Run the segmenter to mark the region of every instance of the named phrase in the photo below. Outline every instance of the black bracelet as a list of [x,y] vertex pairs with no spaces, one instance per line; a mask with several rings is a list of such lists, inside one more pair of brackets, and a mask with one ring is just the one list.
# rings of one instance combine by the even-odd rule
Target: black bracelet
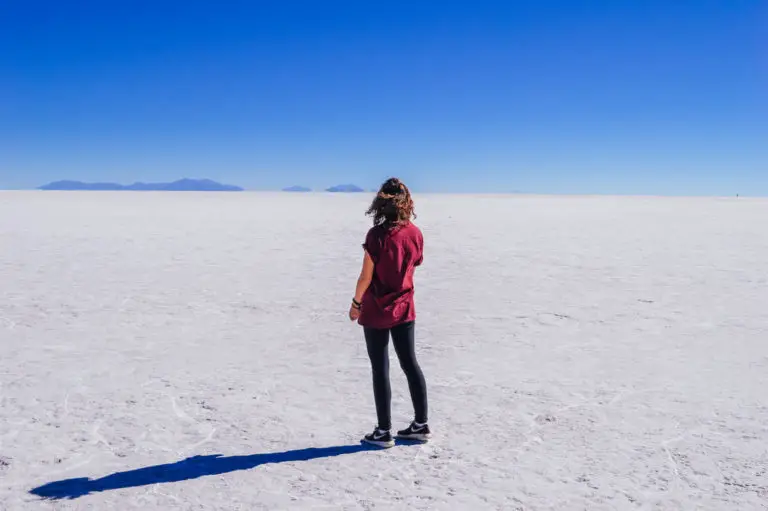
[[352,301],[352,306],[357,309],[360,309],[362,304],[353,298]]

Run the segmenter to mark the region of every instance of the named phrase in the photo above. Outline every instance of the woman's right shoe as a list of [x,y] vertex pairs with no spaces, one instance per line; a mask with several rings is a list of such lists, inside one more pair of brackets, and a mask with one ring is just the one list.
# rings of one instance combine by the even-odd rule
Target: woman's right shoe
[[406,440],[422,442],[428,442],[431,437],[431,432],[428,425],[426,423],[422,424],[417,424],[416,422],[412,422],[408,428],[397,432],[396,438],[403,440]]

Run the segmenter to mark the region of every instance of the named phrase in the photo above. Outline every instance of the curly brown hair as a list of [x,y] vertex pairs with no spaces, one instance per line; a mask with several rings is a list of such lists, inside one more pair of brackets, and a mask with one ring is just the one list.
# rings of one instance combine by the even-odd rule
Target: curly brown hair
[[400,226],[409,222],[413,216],[415,219],[414,204],[410,192],[407,186],[397,178],[391,178],[384,182],[365,214],[373,217],[373,224],[376,226],[384,226],[390,228]]

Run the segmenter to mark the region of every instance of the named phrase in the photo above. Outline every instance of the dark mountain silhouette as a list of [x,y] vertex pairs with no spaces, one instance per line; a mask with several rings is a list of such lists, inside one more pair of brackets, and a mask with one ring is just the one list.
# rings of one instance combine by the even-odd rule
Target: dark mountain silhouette
[[125,188],[121,185],[112,183],[85,183],[77,181],[71,181],[65,180],[51,183],[38,188],[42,190],[96,190],[100,191],[115,190],[121,190]]
[[339,185],[328,188],[326,191],[330,192],[339,193],[339,192],[344,193],[350,193],[365,192],[362,188],[352,184],[347,184],[343,185]]
[[124,185],[113,183],[88,183],[67,180],[50,183],[38,188],[42,190],[62,190],[73,191],[77,190],[98,191],[244,191],[241,187],[223,184],[207,179],[190,179],[186,178],[169,183],[143,183],[139,182],[129,185]]
[[288,192],[309,192],[313,191],[308,187],[300,186],[296,185],[298,186],[293,186],[285,188],[281,191]]

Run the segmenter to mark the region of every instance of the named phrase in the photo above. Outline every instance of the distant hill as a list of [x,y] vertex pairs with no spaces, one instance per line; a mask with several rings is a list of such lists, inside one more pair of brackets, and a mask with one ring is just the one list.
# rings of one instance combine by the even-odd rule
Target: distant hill
[[288,192],[309,192],[313,191],[310,188],[302,186],[293,186],[285,188],[281,191]]
[[143,183],[139,182],[129,185],[124,185],[113,183],[88,183],[67,180],[50,183],[39,187],[40,190],[87,191],[243,191],[243,188],[237,186],[221,184],[208,179],[189,179],[185,178],[171,183]]
[[125,188],[121,185],[113,183],[84,183],[76,181],[63,180],[65,181],[58,181],[39,187],[40,190],[84,190],[107,191],[121,190]]
[[344,185],[339,185],[331,187],[326,190],[327,192],[342,193],[351,193],[364,192],[364,189],[352,184],[348,184]]

